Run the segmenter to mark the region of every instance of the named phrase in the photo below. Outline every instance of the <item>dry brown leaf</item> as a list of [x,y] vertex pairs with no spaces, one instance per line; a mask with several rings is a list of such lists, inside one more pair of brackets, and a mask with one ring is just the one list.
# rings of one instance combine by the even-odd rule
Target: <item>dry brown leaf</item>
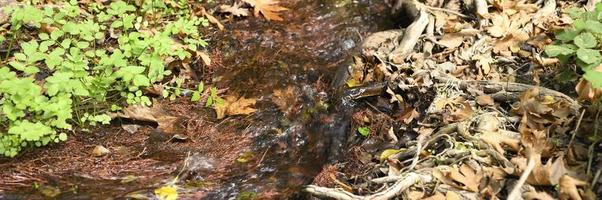
[[439,192],[436,192],[435,195],[422,199],[423,200],[446,200],[446,196]]
[[247,115],[252,113],[256,111],[257,110],[251,107],[255,105],[256,101],[255,99],[248,99],[243,97],[227,96],[225,99],[224,103],[220,105],[216,105],[214,109],[215,109],[217,115],[217,119],[221,119],[225,117],[225,116],[242,115]]
[[201,59],[205,65],[206,66],[210,66],[212,61],[211,60],[211,59],[208,53],[204,51],[197,51],[197,54]]
[[409,200],[418,200],[423,199],[424,195],[425,195],[424,191],[414,190],[410,190],[405,193],[405,197]]
[[461,104],[461,107],[456,107],[457,109],[451,115],[454,121],[459,122],[459,121],[463,121],[470,118],[474,113],[473,109],[472,108],[468,102],[465,102]]
[[568,171],[565,167],[564,159],[561,157],[552,162],[550,159],[544,166],[539,162],[532,172],[528,179],[527,178],[527,183],[534,185],[553,185],[558,184],[561,177]]
[[224,30],[224,25],[216,18],[212,15],[208,13],[205,9],[206,8],[202,8],[201,11],[202,15],[211,23],[216,25],[219,29],[220,30]]
[[461,200],[461,196],[455,192],[451,191],[447,191],[446,194],[446,200]]
[[243,1],[248,3],[252,6],[254,7],[254,15],[259,18],[259,13],[260,13],[268,20],[283,21],[284,19],[280,16],[280,12],[285,11],[290,9],[278,5],[280,2],[277,0],[243,0]]
[[502,154],[506,153],[505,152],[504,147],[503,149],[502,144],[506,145],[513,149],[515,151],[519,150],[519,145],[520,141],[516,139],[502,134],[498,132],[483,132],[479,137],[482,141],[492,146],[497,151]]
[[292,109],[294,104],[296,103],[297,97],[297,93],[295,89],[295,87],[290,86],[285,89],[282,89],[274,90],[272,100],[278,107],[282,112],[287,113]]
[[466,190],[474,192],[478,192],[480,182],[483,175],[482,173],[477,173],[471,168],[467,165],[464,164],[458,168],[459,167],[440,167],[433,170],[433,176],[446,184],[457,188]]
[[491,96],[487,95],[480,95],[478,96],[477,97],[477,103],[482,106],[490,106],[494,105],[494,100]]
[[137,105],[131,106],[123,109],[121,113],[114,113],[110,114],[111,118],[123,118],[135,120],[155,122],[159,125],[157,128],[163,132],[168,133],[176,133],[176,128],[177,122],[179,118],[174,116],[170,115],[161,108],[158,103],[154,103],[152,107]]
[[459,47],[463,42],[464,40],[464,35],[459,33],[447,33],[449,34],[444,34],[442,38],[438,41],[439,43],[440,44],[446,47],[451,49]]
[[404,113],[403,111],[398,119],[402,121],[406,124],[408,124],[412,122],[415,118],[419,117],[420,114],[417,112],[415,108],[407,107],[408,108],[404,109]]
[[579,187],[587,186],[588,185],[585,181],[578,180],[567,175],[565,175],[560,178],[559,186],[559,193],[560,199],[567,200],[569,199],[574,200],[581,200],[583,199],[580,193]]
[[529,191],[524,194],[525,200],[552,200],[556,199],[554,198],[547,193],[542,191],[542,192],[533,191]]
[[579,97],[578,98],[579,100],[593,102],[597,101],[602,95],[602,88],[593,88],[592,84],[588,81],[584,79],[581,79],[579,83],[576,85],[575,89],[577,92]]
[[229,13],[234,16],[240,17],[244,16],[248,16],[250,14],[249,10],[245,8],[241,8],[239,3],[234,3],[232,6],[228,5],[223,5],[219,6],[218,11],[218,12],[225,13]]
[[493,15],[492,18],[492,26],[486,29],[487,31],[491,36],[499,38],[505,36],[511,24],[509,17],[506,15]]

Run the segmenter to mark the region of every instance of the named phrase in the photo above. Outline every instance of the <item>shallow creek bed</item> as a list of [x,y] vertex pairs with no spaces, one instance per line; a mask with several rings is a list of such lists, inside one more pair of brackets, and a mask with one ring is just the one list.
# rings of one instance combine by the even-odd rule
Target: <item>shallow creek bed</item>
[[[205,50],[212,62],[208,66],[198,57],[188,66],[193,78],[211,85],[231,104],[240,106],[239,110],[213,110],[200,103],[189,102],[189,97],[155,100],[152,108],[139,108],[136,113],[149,114],[144,116],[124,113],[115,116],[111,124],[74,134],[65,142],[34,150],[28,150],[16,158],[0,160],[0,199],[158,199],[157,191],[165,185],[175,188],[179,199],[508,199],[595,199],[600,192],[600,147],[597,134],[599,127],[599,108],[588,103],[587,98],[598,95],[596,91],[573,90],[575,82],[561,83],[554,81],[560,64],[543,53],[544,46],[550,44],[555,30],[568,26],[571,20],[565,12],[570,6],[594,8],[595,1],[582,2],[545,0],[472,0],[468,1],[416,0],[331,0],[309,1],[294,0],[278,4],[290,9],[275,16],[284,18],[283,22],[247,17],[234,17],[220,11],[234,7],[242,1],[218,1],[201,5],[203,12],[224,24],[223,31],[217,26],[204,30],[209,46]],[[581,80],[576,88],[590,88]]]

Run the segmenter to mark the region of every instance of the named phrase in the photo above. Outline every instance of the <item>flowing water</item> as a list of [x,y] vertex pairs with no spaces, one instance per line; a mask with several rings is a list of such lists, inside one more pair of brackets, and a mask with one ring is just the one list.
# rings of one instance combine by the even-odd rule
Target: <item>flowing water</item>
[[[238,37],[222,42],[237,50],[226,56],[226,63],[234,67],[234,74],[224,74],[226,86],[244,96],[252,96],[265,98],[267,103],[252,117],[255,121],[246,131],[256,136],[254,152],[267,152],[264,160],[255,172],[234,177],[228,186],[212,192],[210,196],[217,199],[233,198],[240,191],[258,191],[274,188],[295,193],[304,185],[309,183],[321,169],[323,165],[340,158],[345,149],[346,135],[353,132],[349,130],[350,108],[338,105],[340,98],[335,95],[337,86],[331,84],[339,68],[349,65],[349,61],[356,52],[361,40],[371,32],[384,30],[393,26],[389,11],[383,1],[322,0],[322,1],[299,1],[289,4],[292,14],[287,14],[285,22],[269,23],[256,19],[235,23],[228,29],[233,29],[233,34],[226,33],[227,36]],[[294,100],[287,101],[284,108],[273,105],[268,98],[274,99],[273,91],[286,89],[294,91]]]

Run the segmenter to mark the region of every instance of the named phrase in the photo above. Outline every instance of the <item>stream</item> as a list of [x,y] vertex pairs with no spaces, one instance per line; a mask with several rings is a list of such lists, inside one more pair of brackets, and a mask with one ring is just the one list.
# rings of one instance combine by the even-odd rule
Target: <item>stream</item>
[[[335,86],[331,85],[339,68],[348,66],[362,39],[370,33],[390,28],[394,24],[387,15],[390,11],[382,1],[320,0],[322,1],[295,1],[287,5],[293,13],[286,13],[285,22],[267,23],[263,20],[253,19],[243,22],[236,22],[229,27],[235,33],[225,35],[237,37],[222,42],[225,47],[217,49],[237,49],[224,57],[225,62],[235,69],[233,74],[229,71],[224,74],[226,87],[242,96],[260,97],[258,113],[254,114],[252,125],[246,129],[247,133],[255,136],[253,152],[266,152],[264,159],[255,172],[234,177],[223,187],[210,193],[208,199],[233,199],[242,191],[259,192],[275,188],[286,197],[306,198],[299,193],[301,187],[311,182],[314,176],[321,170],[323,165],[336,161],[344,154],[347,134],[354,133],[350,128],[350,114],[352,108],[339,105],[340,98],[335,95]],[[284,105],[273,105],[274,90],[294,91],[294,99],[285,99]]]

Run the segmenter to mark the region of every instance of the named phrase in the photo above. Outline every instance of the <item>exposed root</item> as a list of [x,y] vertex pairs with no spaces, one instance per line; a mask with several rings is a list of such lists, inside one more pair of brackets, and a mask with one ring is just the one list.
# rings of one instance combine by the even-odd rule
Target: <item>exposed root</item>
[[520,83],[508,82],[483,81],[471,80],[454,80],[442,77],[433,77],[440,83],[456,83],[460,89],[466,89],[470,87],[478,88],[482,90],[485,94],[489,94],[493,98],[498,101],[515,101],[519,99],[521,93],[530,89],[535,88],[539,88],[539,92],[542,94],[551,96],[557,98],[563,99],[570,103],[573,113],[577,113],[581,107],[581,104],[572,98],[565,94],[548,88],[525,84]]
[[413,50],[419,39],[429,23],[429,15],[426,11],[426,8],[420,3],[415,0],[411,1],[414,5],[410,7],[414,7],[419,13],[418,16],[412,24],[408,26],[402,39],[397,47],[393,50],[389,56],[389,60],[396,64],[401,64]]
[[[375,194],[367,196],[361,196],[355,195],[342,189],[336,188],[328,188],[311,185],[308,186],[303,190],[317,197],[338,199],[339,200],[387,200],[399,195],[408,188],[419,182],[425,183],[432,182],[433,178],[432,176],[415,173],[410,173],[404,176],[394,177],[396,182],[392,186],[385,190]],[[394,182],[390,179],[386,179],[388,180],[384,182]]]

